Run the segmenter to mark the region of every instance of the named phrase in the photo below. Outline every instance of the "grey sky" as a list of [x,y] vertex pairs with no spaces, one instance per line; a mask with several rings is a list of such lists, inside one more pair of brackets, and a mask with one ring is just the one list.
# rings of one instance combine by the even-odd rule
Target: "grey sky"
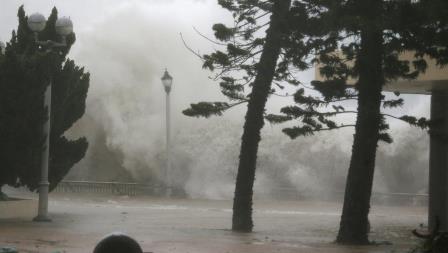
[[[197,161],[190,168],[199,168],[196,176],[191,176],[192,185],[199,185],[196,180],[204,180],[204,171],[210,174],[210,178],[217,179],[226,154],[230,157],[236,157],[238,153],[241,124],[244,119],[245,106],[232,110],[222,118],[205,120],[187,118],[180,113],[191,103],[205,100],[210,101],[218,101],[223,99],[218,89],[218,85],[209,79],[210,72],[201,68],[202,62],[184,47],[179,35],[181,33],[192,48],[204,53],[209,52],[215,48],[210,42],[200,37],[192,28],[195,27],[208,37],[214,37],[210,27],[216,22],[231,22],[231,15],[217,6],[217,0],[35,0],[0,0],[0,40],[6,41],[10,39],[11,31],[17,27],[17,8],[24,3],[27,14],[38,12],[48,16],[53,6],[57,6],[60,16],[70,16],[74,24],[77,40],[69,56],[91,73],[91,83],[87,101],[87,114],[78,124],[72,132],[76,135],[86,135],[93,147],[98,131],[107,136],[105,145],[111,150],[118,151],[123,158],[122,166],[138,175],[139,171],[148,171],[151,167],[156,175],[164,142],[164,93],[160,80],[164,69],[168,68],[174,79],[172,95],[174,140],[179,140],[178,150],[191,152]],[[344,147],[344,152],[350,152],[353,129],[345,129],[324,136],[314,145],[339,145]],[[408,104],[398,111],[429,117],[429,96],[405,95]],[[264,134],[272,139],[289,143],[292,141],[280,132],[281,127],[265,125]],[[271,97],[268,106],[268,111],[277,113],[281,106],[292,103],[292,98]],[[211,127],[213,135],[210,141],[205,142],[206,148],[196,144]],[[390,121],[394,131],[400,132],[401,128],[409,128],[405,124],[394,121]],[[298,77],[301,81],[308,82],[314,77],[312,70]],[[270,143],[265,141],[261,145],[260,149],[272,150]],[[275,159],[282,160],[280,150],[273,150]],[[217,181],[206,178],[209,185],[216,186]],[[230,179],[223,189],[227,189],[234,182]],[[84,161],[87,168],[90,159],[88,154]],[[230,163],[228,168],[234,168],[234,164]],[[356,103],[346,104],[355,107]],[[297,142],[304,141],[298,137]],[[209,166],[215,162],[217,166]]]
[[[191,121],[180,113],[191,103],[203,100],[216,101],[223,99],[216,86],[208,77],[212,73],[201,69],[201,62],[192,53],[188,52],[182,43],[179,34],[182,33],[191,47],[203,53],[210,52],[215,47],[194,32],[193,26],[209,37],[213,37],[211,29],[212,24],[218,22],[231,22],[230,14],[219,7],[216,0],[95,0],[56,0],[2,0],[0,11],[0,40],[8,40],[12,29],[17,27],[17,9],[23,3],[27,13],[40,12],[47,16],[56,4],[61,16],[70,16],[74,23],[74,29],[77,35],[77,40],[69,56],[75,59],[79,65],[84,66],[92,74],[91,87],[88,98],[88,114],[110,115],[109,119],[122,122],[123,116],[136,118],[140,122],[147,111],[153,114],[160,114],[163,110],[163,90],[160,84],[160,77],[166,66],[174,77],[173,99],[174,107],[174,120],[182,122]],[[393,111],[399,114],[403,113],[429,117],[429,96],[405,95],[406,107]],[[272,97],[268,104],[268,111],[277,112],[283,105],[292,103],[291,98]],[[228,113],[225,117],[241,122],[245,111],[245,105]],[[314,77],[312,70],[300,76],[301,81],[308,82]],[[409,127],[407,125],[395,120],[390,120],[393,128]],[[346,106],[356,107],[356,102]],[[164,123],[159,122],[158,128]],[[348,118],[353,121],[353,117]]]
[[[160,63],[160,69],[154,71],[160,73],[165,66],[171,69],[175,76],[177,82],[181,81],[188,82],[188,77],[195,76],[207,77],[210,73],[206,71],[202,71],[200,62],[191,54],[185,50],[180,40],[179,33],[183,33],[190,44],[203,52],[208,52],[214,47],[194,33],[192,27],[196,27],[203,33],[212,37],[210,26],[214,23],[230,21],[230,16],[216,4],[216,0],[114,0],[98,0],[94,1],[86,0],[42,0],[38,1],[32,0],[2,0],[0,12],[0,40],[6,41],[10,38],[11,30],[17,28],[17,20],[16,15],[18,7],[23,3],[28,14],[39,11],[47,16],[53,6],[57,6],[60,16],[70,16],[74,23],[78,40],[69,56],[84,65],[95,75],[94,70],[90,67],[94,52],[86,48],[92,45],[92,40],[103,38],[107,40],[116,39],[108,44],[111,45],[119,44],[124,47],[128,47],[130,53],[134,49],[134,54],[145,58],[151,58],[152,51],[143,49],[143,44],[147,43],[164,45],[166,47],[152,47],[159,52],[158,59],[151,59]],[[422,116],[428,114],[428,98],[424,96],[405,96],[410,103],[403,109]],[[195,71],[192,73],[184,73],[176,68],[176,63],[189,57],[188,69]],[[276,111],[285,103],[285,99],[273,98],[269,106],[271,110]],[[133,61],[123,54],[110,60],[118,62],[123,61]],[[302,79],[309,81],[312,77],[312,72],[302,75]],[[190,99],[197,99],[206,98],[206,96],[195,96]],[[139,36],[138,31],[145,32],[147,36]],[[182,106],[187,105],[189,101],[183,101]],[[205,78],[200,81],[210,83]],[[219,95],[212,95],[212,97],[219,98]],[[182,66],[178,68],[185,70]],[[140,65],[140,69],[145,67]]]

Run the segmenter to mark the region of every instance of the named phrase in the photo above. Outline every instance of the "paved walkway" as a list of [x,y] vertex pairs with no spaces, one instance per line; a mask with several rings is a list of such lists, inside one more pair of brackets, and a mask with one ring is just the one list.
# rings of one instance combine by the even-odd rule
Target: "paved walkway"
[[245,253],[269,253],[276,252],[283,253],[296,252],[349,253],[404,252],[417,242],[409,231],[425,221],[427,211],[422,207],[374,207],[371,216],[372,231],[371,239],[378,241],[391,241],[393,245],[358,247],[339,246],[332,243],[336,235],[340,216],[340,204],[336,203],[281,201],[255,201],[255,232],[250,234],[235,233],[230,231],[231,211],[231,201],[140,198],[97,196],[51,195],[50,209],[53,223],[34,223],[27,219],[0,219],[0,245],[14,246],[21,252],[51,252],[58,251],[70,253],[82,253],[91,252],[97,242],[105,235],[114,231],[124,232],[137,239],[145,252],[163,253],[167,252],[222,253],[238,252]]

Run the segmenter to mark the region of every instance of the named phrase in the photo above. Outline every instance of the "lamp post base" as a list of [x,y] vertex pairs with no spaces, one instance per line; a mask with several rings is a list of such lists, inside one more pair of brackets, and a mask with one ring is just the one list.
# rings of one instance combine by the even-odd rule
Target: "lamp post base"
[[36,216],[34,219],[33,217],[33,222],[50,222],[53,220],[47,216],[41,216],[40,215]]

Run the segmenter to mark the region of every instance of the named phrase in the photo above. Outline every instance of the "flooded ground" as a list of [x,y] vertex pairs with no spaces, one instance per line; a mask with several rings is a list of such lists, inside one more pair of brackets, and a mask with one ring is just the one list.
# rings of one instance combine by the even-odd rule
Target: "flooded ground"
[[169,199],[144,197],[76,195],[51,194],[50,211],[53,223],[34,223],[27,219],[0,219],[0,246],[14,246],[21,252],[51,252],[58,251],[70,253],[92,252],[95,245],[104,235],[116,231],[124,232],[137,239],[145,252],[163,253],[167,252],[224,253],[238,252],[247,253],[255,252],[260,253],[319,252],[332,253],[347,252],[352,253],[407,252],[416,242],[410,231],[426,220],[426,209],[422,207],[396,207],[374,206],[371,216],[372,233],[370,239],[380,242],[388,241],[393,244],[383,243],[379,246],[357,247],[340,246],[332,243],[336,236],[340,215],[341,203],[336,203],[309,201],[276,201],[258,200],[255,204],[255,232],[248,234],[230,232],[231,212],[232,201]]

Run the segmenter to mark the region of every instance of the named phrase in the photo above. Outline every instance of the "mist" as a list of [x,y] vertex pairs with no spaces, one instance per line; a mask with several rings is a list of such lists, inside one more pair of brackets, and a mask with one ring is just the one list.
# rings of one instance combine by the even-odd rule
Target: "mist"
[[[244,105],[234,109],[222,117],[206,119],[189,118],[180,113],[191,103],[202,101],[219,101],[224,99],[214,81],[209,78],[211,73],[202,69],[200,59],[186,49],[179,34],[182,34],[189,46],[203,54],[217,48],[194,31],[193,27],[208,37],[213,38],[211,27],[213,23],[231,21],[231,16],[219,8],[215,0],[131,1],[39,1],[39,5],[32,0],[24,1],[27,14],[38,11],[48,14],[55,3],[61,15],[70,15],[74,21],[77,40],[70,54],[73,59],[91,73],[91,84],[88,96],[86,114],[67,135],[72,137],[86,136],[90,144],[86,157],[72,169],[66,180],[84,180],[134,182],[145,184],[169,184],[183,190],[186,195],[192,198],[231,199],[233,195],[245,109]],[[304,198],[335,198],[344,190],[351,151],[353,130],[340,130],[315,136],[291,140],[281,132],[282,127],[266,124],[263,130],[259,153],[255,190],[255,196],[279,197],[287,189],[293,189],[297,197]],[[390,145],[381,144],[377,157],[377,169],[374,190],[380,192],[426,192],[428,164],[428,138],[427,133],[401,123],[391,122],[395,143]],[[174,79],[172,94],[173,170],[168,178],[164,178],[165,158],[165,95],[160,79],[166,67]],[[408,103],[400,112],[423,116],[428,116],[428,97],[407,95],[405,99]],[[291,98],[271,98],[267,111],[277,112],[282,105],[293,103]],[[8,1],[0,13],[10,16],[15,14],[19,5],[19,1]],[[15,23],[0,25],[2,39],[9,38],[10,31],[16,27]],[[311,70],[299,77],[305,81],[311,80],[313,75]],[[409,157],[417,158],[417,162],[409,163]],[[400,178],[406,174],[406,184]],[[89,4],[90,8],[78,7]],[[357,104],[347,104],[353,107]]]

